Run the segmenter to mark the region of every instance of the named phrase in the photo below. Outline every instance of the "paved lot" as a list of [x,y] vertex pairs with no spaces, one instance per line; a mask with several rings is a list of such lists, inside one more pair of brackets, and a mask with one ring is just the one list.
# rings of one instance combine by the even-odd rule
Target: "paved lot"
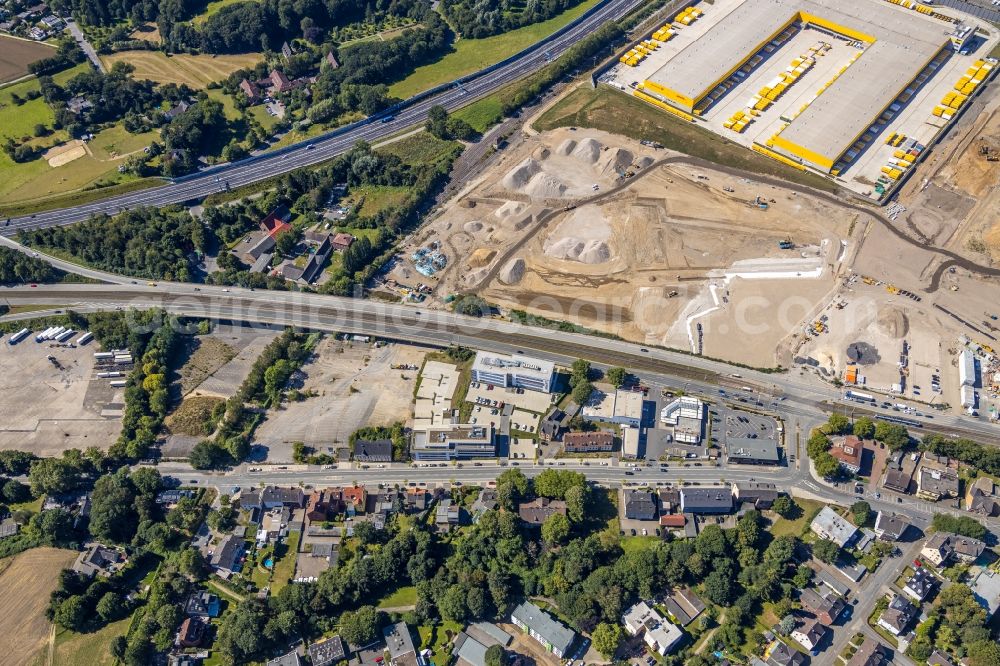
[[552,395],[540,392],[528,390],[519,393],[516,389],[508,388],[494,388],[490,390],[487,384],[472,382],[467,395],[468,400],[475,402],[477,397],[508,403],[523,410],[540,414],[544,414],[551,404]]
[[414,407],[414,427],[442,424],[442,410],[451,407],[451,401],[458,384],[459,372],[456,365],[435,361],[428,361],[423,367],[420,377],[420,385],[417,391],[417,397]]

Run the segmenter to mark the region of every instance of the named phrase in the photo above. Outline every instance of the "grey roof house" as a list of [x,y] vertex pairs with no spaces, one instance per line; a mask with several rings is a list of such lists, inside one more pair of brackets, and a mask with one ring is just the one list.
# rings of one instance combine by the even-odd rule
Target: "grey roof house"
[[519,605],[512,611],[511,622],[527,633],[550,652],[560,658],[566,657],[576,637],[574,632],[557,621],[532,603],[524,602]]

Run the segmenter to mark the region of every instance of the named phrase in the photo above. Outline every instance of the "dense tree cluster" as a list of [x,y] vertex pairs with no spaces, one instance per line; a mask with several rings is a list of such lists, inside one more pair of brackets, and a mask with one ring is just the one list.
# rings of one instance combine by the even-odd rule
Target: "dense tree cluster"
[[392,441],[394,461],[404,461],[408,459],[408,440],[406,430],[402,422],[397,422],[389,426],[365,426],[355,431],[349,436],[348,443],[353,452],[354,443],[359,439],[369,441],[385,439]]
[[569,381],[572,399],[579,405],[584,405],[588,400],[593,392],[594,388],[590,381],[591,369],[589,362],[583,359],[579,359],[573,362],[571,369],[571,373]]
[[51,266],[48,262],[43,261],[6,247],[0,247],[0,283],[5,284],[42,283],[58,282],[64,274]]
[[910,643],[907,653],[919,662],[925,662],[936,648],[945,649],[972,666],[1000,666],[1000,647],[991,637],[985,609],[978,604],[968,585],[956,584],[944,588],[938,596],[937,601],[928,611],[926,620],[915,629],[916,639]]
[[970,516],[956,516],[949,514],[938,513],[933,515],[932,526],[935,531],[949,532],[966,536],[980,540],[984,540],[987,534],[987,529],[978,521]]
[[578,4],[581,0],[529,0],[525,2],[516,2],[509,0],[443,0],[442,7],[450,23],[466,38],[480,38],[498,34],[551,18],[564,11]]
[[449,116],[443,106],[435,105],[428,110],[428,117],[425,127],[431,134],[440,139],[445,140],[455,139],[460,140],[472,140],[476,134],[475,130],[465,121],[459,118]]
[[55,249],[69,253],[90,265],[108,271],[145,278],[190,281],[196,278],[196,252],[205,252],[212,240],[210,232],[200,223],[179,207],[132,209],[113,217],[105,215],[95,216],[83,223],[34,230],[21,233],[21,241],[37,247]]

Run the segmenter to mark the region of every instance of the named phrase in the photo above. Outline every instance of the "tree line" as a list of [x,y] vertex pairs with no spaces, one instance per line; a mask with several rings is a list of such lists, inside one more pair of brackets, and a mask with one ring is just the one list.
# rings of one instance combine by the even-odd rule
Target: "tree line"
[[578,4],[582,0],[527,0],[526,2],[511,0],[443,0],[441,5],[445,15],[453,27],[465,38],[481,38],[499,34],[531,24],[549,19]]

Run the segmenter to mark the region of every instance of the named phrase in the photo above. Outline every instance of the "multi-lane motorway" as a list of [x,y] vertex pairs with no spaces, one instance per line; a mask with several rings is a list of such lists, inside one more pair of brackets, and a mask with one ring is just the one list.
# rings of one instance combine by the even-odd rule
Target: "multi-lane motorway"
[[13,218],[0,227],[0,234],[11,236],[19,230],[70,224],[100,213],[114,214],[128,208],[140,206],[159,206],[199,199],[213,193],[254,183],[303,167],[321,163],[347,151],[360,140],[375,142],[424,121],[428,110],[436,104],[454,110],[495,92],[504,86],[540,69],[605,23],[622,18],[639,5],[642,0],[605,0],[560,32],[542,41],[504,66],[478,75],[436,94],[413,102],[392,115],[372,118],[282,150],[263,154],[232,164],[220,166],[158,187],[69,208],[41,213],[28,217]]

